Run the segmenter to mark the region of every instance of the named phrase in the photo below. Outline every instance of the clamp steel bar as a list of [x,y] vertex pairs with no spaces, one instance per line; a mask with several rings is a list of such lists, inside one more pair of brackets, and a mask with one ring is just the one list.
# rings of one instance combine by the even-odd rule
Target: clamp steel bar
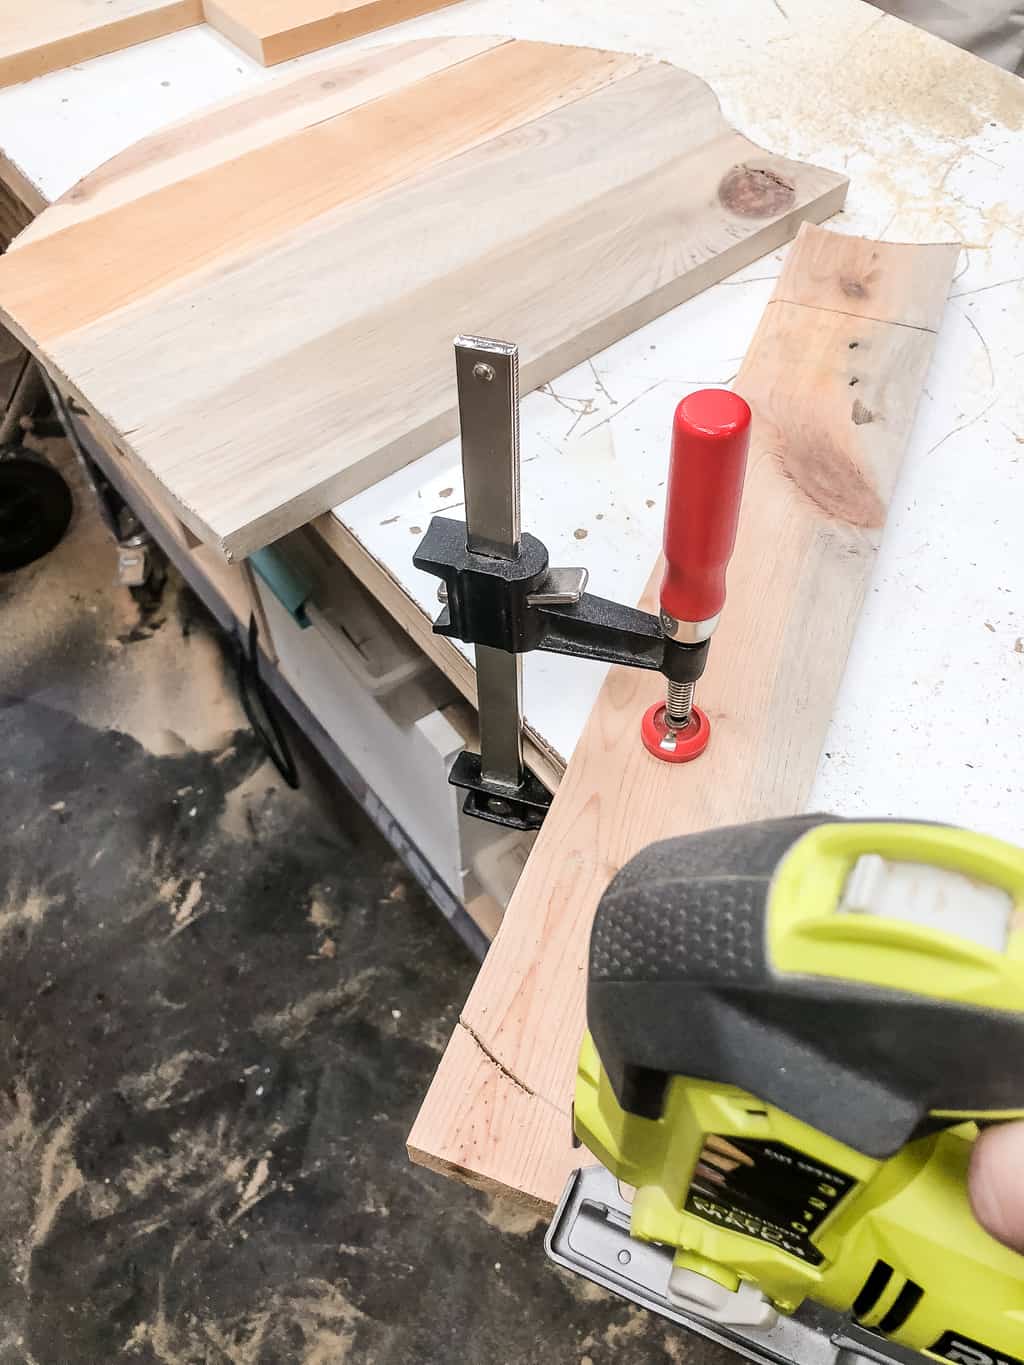
[[[520,550],[518,348],[512,343],[459,335],[455,348],[466,522],[466,544],[470,553],[507,561],[517,560]],[[521,656],[478,643],[475,648],[482,776],[486,782],[516,790],[523,782]]]

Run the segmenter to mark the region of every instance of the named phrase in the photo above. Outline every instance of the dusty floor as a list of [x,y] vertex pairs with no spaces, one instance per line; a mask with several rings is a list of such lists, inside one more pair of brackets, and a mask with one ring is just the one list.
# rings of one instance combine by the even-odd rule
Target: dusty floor
[[306,756],[303,791],[291,793],[262,759],[235,699],[229,649],[196,601],[172,575],[160,613],[144,622],[128,593],[112,585],[113,553],[81,487],[71,533],[52,556],[0,581],[0,1301],[0,1365],[81,1365],[119,1361],[198,1365],[285,1365],[576,1362],[581,1365],[710,1360],[702,1345],[562,1275],[545,1261],[537,1219],[408,1165],[403,1140],[475,970],[468,954],[346,795]]

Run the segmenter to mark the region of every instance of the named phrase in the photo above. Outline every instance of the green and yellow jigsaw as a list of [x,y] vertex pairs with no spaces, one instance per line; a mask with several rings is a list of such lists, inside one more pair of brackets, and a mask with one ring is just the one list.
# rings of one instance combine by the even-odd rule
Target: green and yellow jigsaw
[[972,1145],[983,1125],[1024,1117],[1024,852],[998,840],[941,825],[846,821],[816,815],[723,829],[653,844],[618,873],[597,910],[590,946],[587,1035],[580,1056],[574,1106],[575,1135],[602,1163],[574,1175],[548,1234],[552,1258],[625,1296],[762,1362],[825,1365],[930,1359],[966,1365],[1024,1365],[1024,1258],[989,1237],[972,1214],[966,1184]]

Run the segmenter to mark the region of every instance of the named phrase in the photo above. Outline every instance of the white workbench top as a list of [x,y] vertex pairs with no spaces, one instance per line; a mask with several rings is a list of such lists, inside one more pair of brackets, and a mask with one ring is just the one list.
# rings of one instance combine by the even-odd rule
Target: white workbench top
[[[773,151],[843,170],[852,179],[847,209],[830,227],[895,240],[960,240],[965,249],[811,799],[813,808],[955,820],[1021,839],[1024,713],[1024,84],[855,0],[559,0],[468,0],[359,43],[361,47],[431,33],[495,32],[654,54],[694,71],[712,84],[734,126]],[[733,377],[781,266],[779,254],[756,263],[523,400],[523,526],[547,542],[553,564],[587,564],[593,591],[627,601],[638,598],[659,545],[669,420],[676,400],[691,389]],[[173,119],[273,76],[203,26],[0,92],[0,149],[49,201],[109,156]],[[432,512],[460,513],[459,455],[453,442],[343,505],[336,513],[426,611],[435,611],[435,581],[413,571],[410,557]],[[601,668],[533,654],[526,659],[526,711],[533,725],[563,756],[570,753],[601,681]],[[275,71],[325,59],[321,53]]]

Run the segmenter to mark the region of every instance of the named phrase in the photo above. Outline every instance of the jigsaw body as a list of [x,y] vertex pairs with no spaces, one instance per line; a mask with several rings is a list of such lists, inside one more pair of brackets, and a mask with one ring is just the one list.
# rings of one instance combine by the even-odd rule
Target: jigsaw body
[[808,1300],[857,1323],[884,1354],[890,1345],[961,1365],[1021,1365],[1024,1360],[1024,1258],[989,1237],[974,1218],[967,1195],[967,1168],[979,1125],[1024,1115],[1024,853],[998,841],[941,826],[799,818],[700,834],[650,847],[618,874],[598,909],[591,945],[587,1035],[581,1052],[574,1109],[575,1133],[618,1180],[634,1189],[629,1210],[631,1238],[672,1252],[667,1298],[677,1307],[757,1343]]

